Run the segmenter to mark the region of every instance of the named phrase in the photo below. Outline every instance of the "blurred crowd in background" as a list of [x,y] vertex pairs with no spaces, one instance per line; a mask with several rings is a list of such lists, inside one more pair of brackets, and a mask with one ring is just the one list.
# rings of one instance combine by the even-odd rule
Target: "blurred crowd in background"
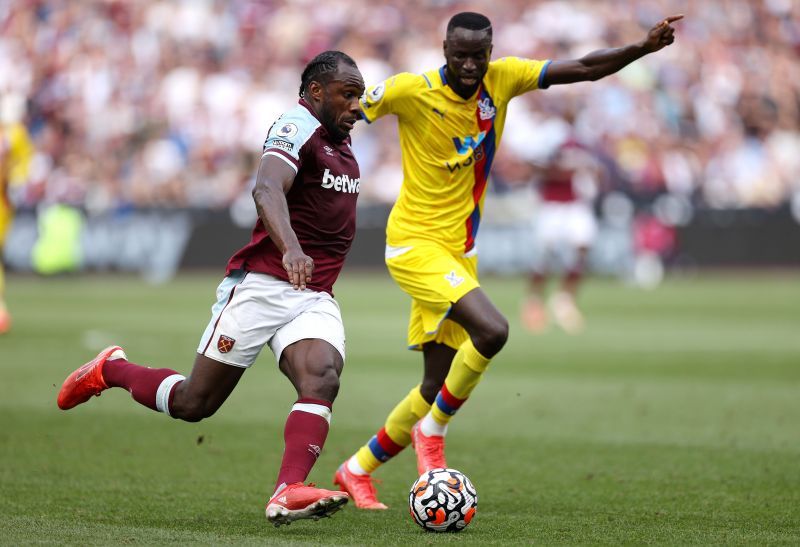
[[[11,192],[18,207],[65,202],[96,212],[131,207],[228,207],[251,183],[265,134],[276,116],[296,104],[302,67],[324,49],[342,49],[356,60],[369,85],[400,71],[420,72],[443,64],[441,46],[447,19],[457,11],[470,9],[487,13],[494,26],[494,58],[511,55],[540,59],[574,59],[602,47],[619,46],[642,39],[648,29],[666,15],[683,12],[685,19],[676,24],[676,44],[599,82],[557,86],[513,100],[495,173],[495,192],[531,184],[536,168],[566,139],[578,140],[595,154],[603,170],[595,191],[620,192],[641,203],[669,193],[699,208],[777,207],[800,192],[800,6],[796,0],[719,0],[714,2],[643,0],[565,1],[498,0],[483,3],[436,0],[264,0],[166,0],[143,2],[84,0],[13,0],[0,3],[0,84],[3,124],[19,119],[27,126],[35,151],[25,182]],[[356,129],[353,143],[362,168],[361,205],[393,202],[401,183],[401,168],[394,121]]]

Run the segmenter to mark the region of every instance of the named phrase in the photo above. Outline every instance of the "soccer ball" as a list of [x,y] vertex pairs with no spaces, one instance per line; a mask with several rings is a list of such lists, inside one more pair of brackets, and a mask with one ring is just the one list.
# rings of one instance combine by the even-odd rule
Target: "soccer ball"
[[414,521],[426,531],[443,532],[457,532],[462,530],[470,523],[474,516],[477,508],[477,492],[469,479],[462,473],[454,469],[439,468],[431,470],[422,474],[413,485],[409,494],[409,510]]

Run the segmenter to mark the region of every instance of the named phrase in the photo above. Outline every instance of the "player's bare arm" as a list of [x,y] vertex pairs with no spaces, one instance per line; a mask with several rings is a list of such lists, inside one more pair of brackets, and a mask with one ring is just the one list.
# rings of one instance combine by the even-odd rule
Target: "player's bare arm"
[[554,61],[548,66],[544,81],[545,86],[572,83],[584,81],[595,81],[618,71],[637,59],[666,47],[674,42],[674,28],[671,24],[683,18],[681,14],[667,17],[651,28],[644,39],[636,43],[617,48],[611,48],[594,51],[579,59],[574,60]]
[[313,259],[304,253],[292,228],[285,194],[289,191],[293,184],[295,176],[294,170],[284,161],[272,156],[264,156],[259,167],[256,184],[252,193],[259,216],[271,238],[283,255],[283,265],[286,270],[289,282],[298,290],[303,290],[311,280],[314,267]]

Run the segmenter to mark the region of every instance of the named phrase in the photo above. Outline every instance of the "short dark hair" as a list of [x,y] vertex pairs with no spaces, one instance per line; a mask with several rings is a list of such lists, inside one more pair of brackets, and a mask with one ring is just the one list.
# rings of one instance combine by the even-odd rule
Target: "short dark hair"
[[462,12],[453,16],[449,21],[447,27],[447,34],[450,34],[455,28],[463,28],[469,30],[488,30],[489,35],[491,36],[492,32],[491,22],[487,17],[481,14],[473,12]]
[[340,51],[333,50],[329,50],[319,54],[310,61],[306,66],[302,74],[299,94],[302,98],[307,87],[311,81],[317,81],[321,83],[327,83],[330,79],[331,75],[337,71],[339,63],[343,62],[353,67],[357,68],[355,61],[348,55]]

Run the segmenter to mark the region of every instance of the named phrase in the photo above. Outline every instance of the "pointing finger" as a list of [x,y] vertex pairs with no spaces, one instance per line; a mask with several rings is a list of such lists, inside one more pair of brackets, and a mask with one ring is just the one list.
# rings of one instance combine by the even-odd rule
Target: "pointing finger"
[[684,18],[684,14],[677,14],[679,15],[675,15],[667,17],[663,22],[663,24],[669,24]]

